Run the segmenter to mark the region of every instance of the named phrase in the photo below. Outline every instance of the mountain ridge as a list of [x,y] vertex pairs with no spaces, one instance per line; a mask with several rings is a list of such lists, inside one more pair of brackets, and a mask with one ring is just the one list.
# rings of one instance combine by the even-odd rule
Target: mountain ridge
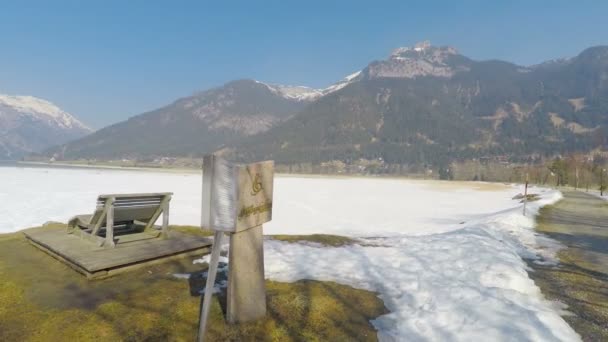
[[[324,89],[274,85],[252,80],[239,80],[202,92],[223,99],[235,96],[233,106],[207,106],[198,110],[203,122],[198,131],[187,129],[166,131],[167,135],[191,142],[171,149],[161,142],[148,141],[149,148],[145,150],[134,148],[127,155],[119,147],[105,146],[103,140],[87,138],[46,152],[45,156],[50,157],[61,151],[60,158],[138,158],[160,156],[197,156],[216,151],[239,160],[274,159],[279,163],[321,163],[331,161],[350,163],[360,159],[374,160],[403,165],[440,165],[456,159],[510,155],[514,159],[532,159],[573,150],[587,150],[606,147],[608,118],[608,46],[591,47],[572,58],[531,66],[522,66],[499,60],[476,61],[460,54],[452,47],[436,47],[425,41],[413,47],[395,49],[385,60],[373,61],[360,70]],[[213,129],[217,127],[240,134],[226,134],[212,141],[192,138],[198,134],[213,135]],[[154,111],[161,117],[163,110],[174,119],[192,116],[189,111],[166,111],[170,105]],[[150,113],[144,113],[117,125],[134,129],[132,123]],[[268,117],[260,117],[271,108],[262,106],[259,100],[274,108]],[[248,85],[229,90],[235,82]],[[236,115],[231,107],[242,108]]]

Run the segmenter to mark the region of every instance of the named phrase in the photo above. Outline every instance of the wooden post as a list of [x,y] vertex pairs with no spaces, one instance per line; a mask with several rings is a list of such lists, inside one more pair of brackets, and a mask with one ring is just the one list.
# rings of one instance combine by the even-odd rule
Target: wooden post
[[243,231],[230,234],[230,241],[229,258],[230,262],[228,282],[227,301],[227,319],[230,324],[253,321],[265,316],[266,312],[266,294],[264,270],[263,229],[261,225],[256,227]]
[[523,213],[524,217],[526,214],[526,208],[528,197],[528,180],[526,175],[525,189],[524,192],[524,198]]
[[600,196],[603,196],[603,171],[604,170],[600,169],[600,184],[599,188],[600,192]]
[[164,238],[168,238],[169,236],[168,228],[169,222],[169,218],[170,202],[166,201],[163,206],[163,214],[162,233],[162,237]]
[[232,164],[214,155],[205,156],[203,163],[203,178],[201,220],[201,226],[215,230],[216,241],[214,241],[205,295],[201,308],[199,328],[199,342],[204,339],[217,263],[221,234],[226,233],[230,235],[229,268],[227,308],[227,318],[230,323],[243,323],[263,317],[266,313],[266,300],[263,247],[263,231],[262,224],[272,219],[272,207],[274,164],[272,160],[244,165]]
[[104,247],[115,247],[114,238],[113,226],[114,222],[114,206],[115,198],[111,197],[106,200],[107,211],[106,222],[106,236],[105,240]]
[[202,206],[201,223],[201,227],[205,229],[211,229],[211,214],[212,192],[213,179],[215,156],[213,155],[204,156],[203,162],[202,181]]
[[204,294],[201,299],[200,313],[199,317],[200,317],[197,342],[203,342],[205,334],[207,322],[208,322],[211,300],[213,296],[213,291],[218,265],[222,238],[224,233],[220,231],[215,231],[214,238],[209,266],[207,273],[207,280]]

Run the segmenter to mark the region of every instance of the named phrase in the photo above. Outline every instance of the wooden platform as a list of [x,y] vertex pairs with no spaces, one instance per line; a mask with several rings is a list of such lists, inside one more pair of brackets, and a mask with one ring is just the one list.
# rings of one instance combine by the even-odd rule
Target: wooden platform
[[146,233],[131,234],[117,237],[118,242],[115,248],[108,248],[98,247],[94,244],[75,235],[68,234],[64,231],[50,230],[33,230],[24,232],[27,239],[34,245],[91,279],[100,279],[141,266],[145,264],[164,262],[171,259],[192,255],[201,255],[210,253],[211,239],[172,231],[169,239],[154,238],[141,235]]

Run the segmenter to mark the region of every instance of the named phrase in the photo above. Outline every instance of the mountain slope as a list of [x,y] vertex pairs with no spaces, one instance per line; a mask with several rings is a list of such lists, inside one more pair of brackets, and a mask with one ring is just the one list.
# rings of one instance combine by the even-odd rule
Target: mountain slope
[[0,159],[16,159],[28,153],[40,151],[55,145],[90,134],[92,130],[71,115],[48,101],[30,96],[12,96],[0,94]]
[[118,123],[102,129],[89,136],[49,150],[46,155],[62,159],[97,158],[103,159],[122,158],[143,158],[161,156],[185,156],[202,155],[245,137],[263,132],[288,119],[307,104],[307,98],[293,95],[295,91],[299,96],[303,93],[302,89],[283,89],[252,80],[237,80],[220,87],[180,99],[165,107],[133,117],[126,121]]
[[314,102],[292,119],[225,152],[232,157],[244,160],[271,158],[286,164],[306,162],[318,163],[334,160],[350,163],[360,158],[381,160],[387,163],[406,165],[441,165],[456,159],[505,156],[521,160],[570,151],[582,151],[606,146],[608,119],[608,47],[596,47],[585,50],[577,57],[564,61],[531,67],[523,67],[500,61],[474,61],[458,54],[454,48],[420,44],[413,48],[396,49],[387,60],[371,62],[349,85]]
[[460,54],[453,47],[437,47],[424,42],[415,46],[395,49],[386,60],[374,61],[361,70],[324,89],[275,85],[249,80],[236,81],[177,101],[170,105],[103,129],[87,137],[47,151],[45,155],[68,159],[91,158],[111,159],[159,156],[196,156],[214,151],[239,160],[275,159],[280,164],[338,162],[355,163],[362,159],[409,166],[444,165],[451,161],[478,158],[508,158],[514,160],[531,160],[571,151],[584,151],[608,147],[608,46],[591,47],[574,58],[558,60],[527,67],[496,60],[476,61]]

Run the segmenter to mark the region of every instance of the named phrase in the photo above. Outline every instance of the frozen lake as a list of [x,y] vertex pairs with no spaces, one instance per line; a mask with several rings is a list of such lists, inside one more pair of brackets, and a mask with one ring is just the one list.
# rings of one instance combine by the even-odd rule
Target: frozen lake
[[[279,176],[275,179],[273,221],[263,226],[266,234],[308,234],[317,233],[351,235],[360,238],[366,244],[333,248],[301,243],[292,244],[271,240],[265,242],[265,266],[267,278],[280,281],[307,279],[333,281],[376,292],[391,312],[371,322],[376,326],[381,341],[442,341],[446,340],[473,341],[485,340],[494,341],[571,341],[580,339],[560,316],[561,308],[558,304],[547,301],[528,275],[528,267],[523,257],[543,262],[552,261],[557,245],[535,233],[533,216],[541,206],[558,201],[560,192],[536,189],[543,199],[529,204],[528,216],[522,216],[521,203],[510,199],[523,189],[517,186],[394,179]],[[173,192],[170,223],[196,225],[200,222],[201,174],[195,173],[79,169],[0,167],[0,215],[0,233],[16,231],[52,220],[66,222],[72,215],[93,212],[97,195],[102,193]]]
[[[328,233],[364,236],[382,236],[400,234],[422,235],[447,231],[458,228],[458,223],[517,205],[511,198],[519,190],[506,186],[395,179],[279,176],[275,178],[273,221],[265,225],[265,234],[301,234]],[[134,171],[128,170],[0,167],[0,213],[3,219],[0,223],[0,232],[11,232],[52,221],[66,222],[71,216],[93,212],[97,195],[104,193],[156,192],[173,192],[170,220],[172,224],[196,225],[200,224],[201,192],[202,175],[195,173]]]

